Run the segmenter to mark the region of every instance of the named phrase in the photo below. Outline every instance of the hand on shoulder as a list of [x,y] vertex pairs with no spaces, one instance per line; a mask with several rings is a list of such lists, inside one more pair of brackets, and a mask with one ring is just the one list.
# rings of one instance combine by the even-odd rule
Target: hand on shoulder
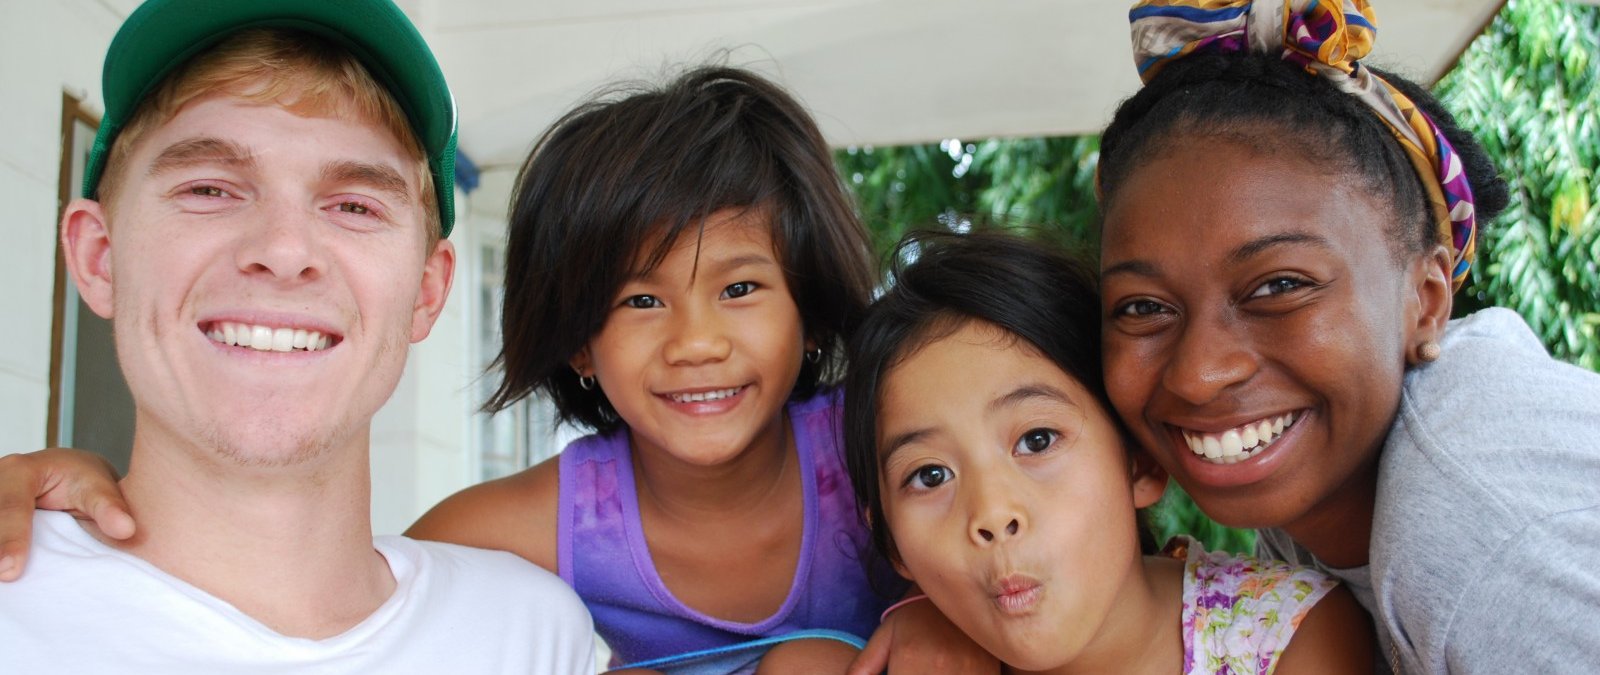
[[405,532],[408,537],[511,552],[553,573],[557,571],[557,527],[559,476],[559,455],[515,474],[463,489],[432,508]]

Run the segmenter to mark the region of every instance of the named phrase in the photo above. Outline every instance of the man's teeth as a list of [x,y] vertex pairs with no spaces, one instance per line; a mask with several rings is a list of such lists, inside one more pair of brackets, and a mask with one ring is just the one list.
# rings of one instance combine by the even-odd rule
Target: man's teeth
[[711,391],[688,393],[676,393],[668,395],[674,402],[683,403],[693,402],[714,401],[728,398],[737,394],[741,391],[742,387],[731,388]]
[[265,326],[225,322],[221,322],[214,325],[207,336],[212,340],[220,343],[263,351],[287,352],[296,350],[317,351],[328,348],[331,343],[331,338],[319,332],[300,329],[284,328],[272,328]]
[[1215,434],[1181,430],[1186,442],[1194,453],[1209,462],[1221,464],[1231,464],[1251,458],[1275,442],[1298,419],[1298,413],[1292,412],[1281,416],[1260,420]]

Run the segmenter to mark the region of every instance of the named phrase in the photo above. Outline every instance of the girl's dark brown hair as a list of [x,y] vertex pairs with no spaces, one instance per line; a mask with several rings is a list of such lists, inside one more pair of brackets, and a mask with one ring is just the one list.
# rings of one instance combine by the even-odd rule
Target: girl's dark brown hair
[[841,377],[843,341],[866,308],[874,282],[869,240],[833,164],[828,145],[804,108],[777,85],[747,70],[722,66],[696,67],[659,88],[619,88],[600,95],[569,112],[544,133],[520,171],[511,200],[502,323],[502,348],[494,363],[504,378],[483,409],[496,412],[539,390],[552,398],[561,420],[608,432],[622,423],[601,390],[583,390],[568,363],[604,325],[616,294],[630,274],[653,269],[686,231],[697,237],[708,215],[727,208],[748,209],[770,217],[773,238],[808,339],[824,351],[819,362],[804,361],[793,394],[801,397]]

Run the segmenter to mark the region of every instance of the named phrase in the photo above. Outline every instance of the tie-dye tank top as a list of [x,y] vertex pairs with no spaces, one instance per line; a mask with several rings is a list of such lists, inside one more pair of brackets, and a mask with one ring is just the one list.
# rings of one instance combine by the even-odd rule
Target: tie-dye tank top
[[560,460],[558,574],[578,592],[593,616],[598,633],[611,648],[617,665],[735,644],[805,629],[832,629],[867,638],[877,626],[879,613],[905,590],[906,584],[884,565],[874,565],[877,586],[870,582],[862,560],[871,544],[855,505],[843,459],[838,424],[842,398],[837,390],[825,390],[810,398],[789,403],[787,409],[800,465],[811,469],[802,473],[804,520],[800,554],[788,596],[774,615],[753,624],[727,621],[696,612],[671,595],[656,570],[642,530],[626,429],[576,440],[564,450]]

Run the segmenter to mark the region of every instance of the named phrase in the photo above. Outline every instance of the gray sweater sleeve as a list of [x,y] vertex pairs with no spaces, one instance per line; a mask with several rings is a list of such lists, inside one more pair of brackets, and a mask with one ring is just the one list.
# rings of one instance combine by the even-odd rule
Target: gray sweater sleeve
[[1600,662],[1600,507],[1590,507],[1556,514],[1532,524],[1505,542],[1501,549],[1487,559],[1477,578],[1465,585],[1457,611],[1445,634],[1444,662],[1451,673],[1593,673]]
[[1375,621],[1392,642],[1406,673],[1593,673],[1600,660],[1600,375],[1552,360],[1519,317],[1507,310],[1488,310],[1450,325],[1441,360],[1408,373],[1399,414],[1383,451],[1375,513],[1371,559]]

